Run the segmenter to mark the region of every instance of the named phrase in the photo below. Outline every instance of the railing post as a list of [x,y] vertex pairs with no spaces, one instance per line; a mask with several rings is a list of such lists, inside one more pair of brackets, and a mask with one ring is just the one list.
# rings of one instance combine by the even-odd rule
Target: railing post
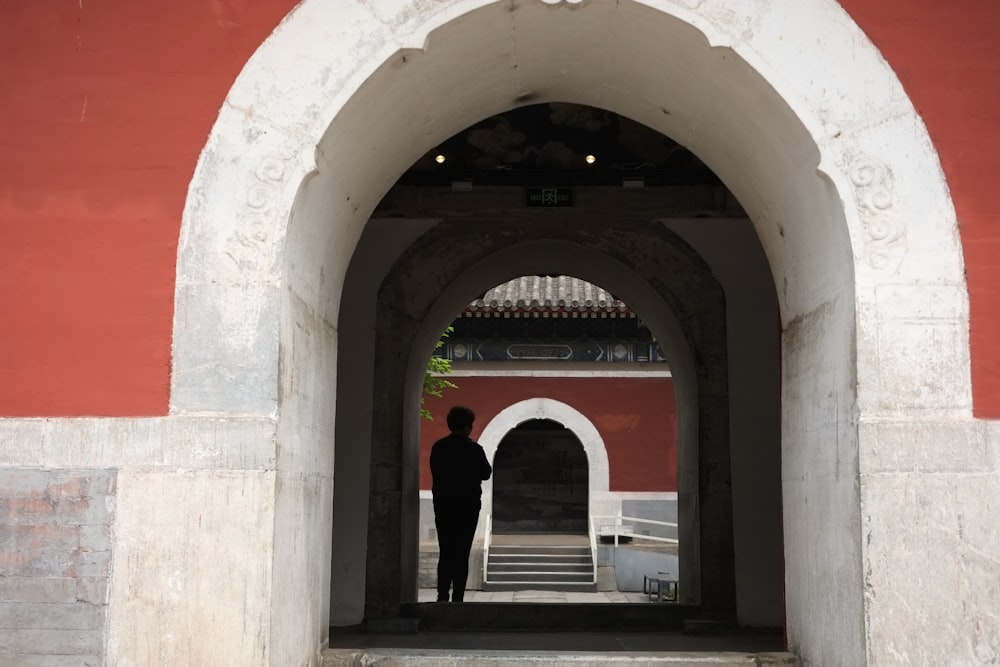
[[617,514],[614,535],[614,542],[616,551],[619,545],[619,530],[622,524],[622,510],[620,506],[619,506]]
[[590,516],[588,521],[589,525],[589,533],[590,547],[592,566],[592,583],[596,585],[597,583],[597,555],[595,517]]
[[488,557],[490,544],[491,530],[491,513],[487,513],[486,518],[483,555],[483,574],[482,578],[484,586],[487,583]]

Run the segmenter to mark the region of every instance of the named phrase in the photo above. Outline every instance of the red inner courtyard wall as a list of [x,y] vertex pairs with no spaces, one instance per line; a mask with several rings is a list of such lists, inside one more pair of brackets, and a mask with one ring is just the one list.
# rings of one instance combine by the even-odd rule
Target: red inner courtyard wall
[[[97,3],[11,2],[0,4],[0,83],[3,93],[0,109],[0,213],[3,226],[0,261],[0,416],[158,415],[167,413],[176,250],[187,185],[222,101],[245,61],[295,4],[295,0],[175,0],[169,4],[106,0]],[[949,182],[961,226],[971,303],[971,342],[975,412],[982,417],[1000,418],[1000,204],[991,180],[1000,170],[1000,85],[999,4],[966,0],[945,4],[930,0],[841,0],[844,7],[875,42],[898,75],[928,127]]]
[[586,416],[600,433],[607,451],[609,466],[609,491],[676,491],[677,448],[675,403],[672,379],[668,377],[637,378],[633,377],[468,377],[450,378],[459,388],[446,390],[441,398],[428,398],[424,407],[431,412],[434,420],[421,423],[420,489],[431,489],[429,465],[430,448],[435,440],[448,434],[445,416],[451,405],[465,405],[475,410],[476,418],[472,438],[477,439],[491,420],[502,410],[520,401],[532,398],[547,398],[567,404]]

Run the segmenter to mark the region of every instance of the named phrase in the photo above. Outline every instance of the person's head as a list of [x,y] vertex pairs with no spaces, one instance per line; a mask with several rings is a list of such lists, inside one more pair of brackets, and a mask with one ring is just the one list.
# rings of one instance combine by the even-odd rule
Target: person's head
[[449,430],[454,433],[461,433],[468,435],[470,432],[475,419],[475,414],[470,408],[463,406],[453,406],[448,413],[446,419]]

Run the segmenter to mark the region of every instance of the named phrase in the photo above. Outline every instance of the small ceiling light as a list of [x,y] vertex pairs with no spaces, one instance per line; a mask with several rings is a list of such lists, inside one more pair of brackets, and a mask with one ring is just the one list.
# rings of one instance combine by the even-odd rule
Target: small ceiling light
[[595,164],[597,159],[595,155],[591,154],[589,154],[584,157],[585,161],[588,165],[592,165]]
[[434,159],[437,164],[443,164],[445,163],[447,158],[444,154],[437,154]]

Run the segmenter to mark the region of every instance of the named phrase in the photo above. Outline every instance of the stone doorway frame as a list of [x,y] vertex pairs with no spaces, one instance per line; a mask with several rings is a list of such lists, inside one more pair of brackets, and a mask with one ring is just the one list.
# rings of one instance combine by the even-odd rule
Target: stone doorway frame
[[[334,7],[322,0],[304,0],[259,49],[231,89],[197,167],[185,206],[178,262],[170,417],[215,419],[217,428],[235,432],[252,419],[273,420],[274,429],[260,428],[253,447],[272,447],[274,531],[262,568],[293,572],[270,580],[266,621],[272,663],[295,662],[325,634],[325,618],[303,610],[300,600],[312,598],[330,530],[329,512],[302,513],[310,495],[333,486],[336,325],[342,280],[354,246],[377,201],[403,170],[436,142],[492,113],[528,102],[571,101],[609,108],[683,142],[719,175],[747,209],[768,255],[778,290],[783,331],[783,467],[788,633],[791,647],[810,662],[863,664],[877,658],[873,645],[906,646],[903,618],[921,599],[913,564],[893,565],[892,551],[902,535],[897,475],[909,473],[922,494],[932,493],[920,473],[951,468],[934,450],[943,437],[972,439],[967,296],[957,224],[944,178],[927,133],[895,75],[846,13],[833,0],[807,0],[789,5],[767,1],[640,0],[611,3],[465,1],[370,3]],[[112,616],[122,590],[113,585]]]

